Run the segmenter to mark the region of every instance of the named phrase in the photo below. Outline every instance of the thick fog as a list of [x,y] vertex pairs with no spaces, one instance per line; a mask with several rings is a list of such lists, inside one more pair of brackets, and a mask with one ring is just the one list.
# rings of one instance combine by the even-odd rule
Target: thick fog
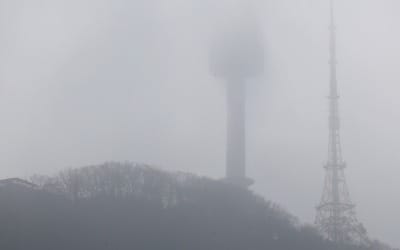
[[[209,72],[209,42],[223,24],[240,15],[250,5],[237,0],[203,1],[173,0],[0,0],[0,179],[14,176],[27,177],[35,173],[50,174],[67,167],[76,167],[112,160],[149,163],[164,169],[184,171],[219,178],[224,176],[226,112],[224,83]],[[327,157],[328,123],[328,0],[266,0],[253,3],[254,15],[264,32],[266,62],[264,75],[247,84],[247,159],[248,175],[256,181],[253,189],[268,199],[278,202],[305,222],[314,223],[315,207],[319,202],[324,176],[323,166]],[[400,29],[400,2],[396,0],[337,0],[338,58],[342,139],[348,185],[360,219],[373,236],[399,246],[398,232],[400,201],[395,192],[400,189],[399,175],[400,103],[399,93]]]

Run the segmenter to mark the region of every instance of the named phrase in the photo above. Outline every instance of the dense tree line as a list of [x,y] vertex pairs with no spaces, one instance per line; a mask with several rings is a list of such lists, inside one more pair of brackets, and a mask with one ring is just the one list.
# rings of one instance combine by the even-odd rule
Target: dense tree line
[[[225,183],[182,173],[169,173],[146,166],[127,163],[108,163],[104,165],[65,170],[53,177],[35,176],[31,180],[36,184],[35,188],[14,184],[0,186],[0,249],[43,250],[104,250],[108,249],[117,250],[139,249],[154,250],[256,250],[260,249],[289,250],[293,249],[316,250],[335,249],[334,245],[321,237],[312,226],[302,226],[295,218],[275,204],[267,201],[249,191]],[[376,243],[371,247],[340,246],[340,249],[357,250],[384,249],[384,245]]]

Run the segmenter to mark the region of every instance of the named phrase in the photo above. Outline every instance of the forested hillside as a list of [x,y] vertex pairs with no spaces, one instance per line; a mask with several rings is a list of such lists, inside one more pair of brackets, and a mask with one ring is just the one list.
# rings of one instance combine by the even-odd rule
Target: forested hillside
[[[169,173],[146,166],[127,163],[108,163],[102,165],[66,170],[53,177],[35,176],[31,180],[35,185],[16,179],[0,182],[0,249],[45,250],[129,250],[133,249],[158,250],[255,250],[259,249],[290,250],[316,250],[333,249],[333,245],[321,238],[314,228],[301,225],[295,218],[273,203],[269,202],[247,190],[232,186],[227,183],[182,173]],[[362,250],[367,248],[341,245],[341,249]],[[376,245],[368,249],[376,249],[384,247]]]

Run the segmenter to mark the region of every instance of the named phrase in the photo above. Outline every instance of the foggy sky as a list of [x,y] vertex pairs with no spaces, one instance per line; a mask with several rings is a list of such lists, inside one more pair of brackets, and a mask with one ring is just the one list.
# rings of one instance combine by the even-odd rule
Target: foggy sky
[[[50,174],[67,167],[76,167],[111,160],[127,160],[152,164],[164,169],[188,171],[217,178],[224,176],[225,152],[225,95],[223,82],[210,75],[208,61],[209,39],[220,23],[239,13],[243,6],[238,1],[138,0],[0,0],[0,178],[16,176],[27,177],[34,173]],[[312,223],[321,194],[324,174],[323,167],[327,157],[328,118],[328,16],[327,1],[313,0],[266,0],[255,4],[260,25],[264,29],[266,56],[265,75],[247,84],[247,158],[249,176],[256,180],[254,189],[268,199],[278,202],[305,222]],[[398,232],[400,203],[396,191],[400,189],[399,170],[400,107],[398,66],[400,59],[400,2],[396,0],[337,0],[338,56],[338,75],[341,98],[340,104],[343,152],[347,164],[346,175],[352,199],[357,205],[358,218],[365,224],[371,235],[399,246]]]

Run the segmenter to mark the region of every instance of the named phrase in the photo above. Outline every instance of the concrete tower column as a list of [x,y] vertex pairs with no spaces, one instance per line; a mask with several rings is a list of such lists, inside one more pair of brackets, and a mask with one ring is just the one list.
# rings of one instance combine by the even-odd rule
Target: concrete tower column
[[227,134],[226,157],[226,178],[236,183],[242,183],[246,178],[246,173],[245,169],[246,161],[246,150],[245,114],[245,86],[243,81],[236,79],[231,79],[226,83],[227,113]]

